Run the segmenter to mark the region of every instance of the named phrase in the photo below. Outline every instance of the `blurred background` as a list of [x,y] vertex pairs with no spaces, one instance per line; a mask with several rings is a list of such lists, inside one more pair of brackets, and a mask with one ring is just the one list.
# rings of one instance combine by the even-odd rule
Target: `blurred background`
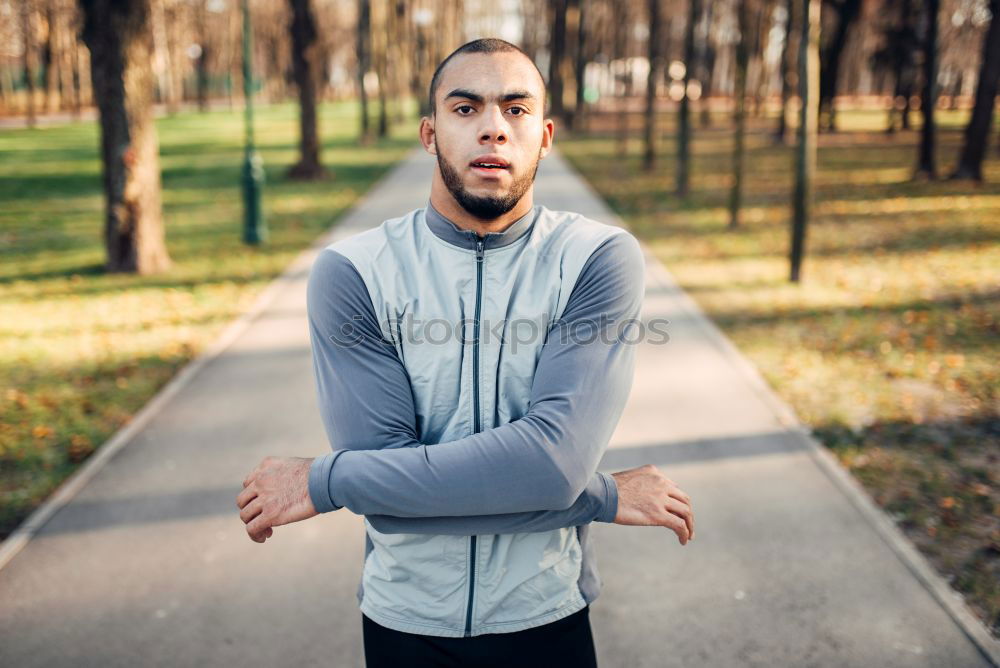
[[1000,134],[995,110],[1000,73],[1000,0],[292,0],[285,2],[222,0],[0,0],[0,539],[7,536],[183,366],[207,347],[298,254],[334,223],[382,174],[418,146],[416,131],[433,69],[454,48],[475,37],[498,36],[522,46],[546,76],[558,149],[667,266],[681,284],[994,633],[1000,632],[1000,368]]

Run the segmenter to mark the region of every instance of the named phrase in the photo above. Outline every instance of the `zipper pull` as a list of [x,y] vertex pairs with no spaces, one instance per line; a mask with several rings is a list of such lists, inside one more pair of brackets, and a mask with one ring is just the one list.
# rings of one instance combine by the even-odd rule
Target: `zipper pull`
[[484,258],[484,254],[483,243],[484,243],[481,239],[477,241],[477,245],[476,258],[477,262],[482,262]]

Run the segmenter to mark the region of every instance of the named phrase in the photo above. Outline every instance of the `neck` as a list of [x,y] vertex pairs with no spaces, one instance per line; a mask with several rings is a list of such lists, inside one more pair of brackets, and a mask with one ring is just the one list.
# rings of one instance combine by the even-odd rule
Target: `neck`
[[430,197],[430,202],[437,211],[461,229],[473,231],[480,235],[502,232],[519,219],[528,213],[533,208],[533,187],[529,189],[517,204],[508,212],[492,220],[485,220],[474,216],[461,207],[444,184],[437,170],[435,170]]

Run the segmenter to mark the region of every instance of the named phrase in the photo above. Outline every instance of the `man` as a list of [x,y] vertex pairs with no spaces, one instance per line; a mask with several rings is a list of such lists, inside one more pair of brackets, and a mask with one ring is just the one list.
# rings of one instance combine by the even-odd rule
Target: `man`
[[366,548],[359,597],[367,666],[596,666],[588,610],[601,587],[588,530],[590,521],[669,527],[683,546],[695,535],[690,498],[652,465],[608,475],[596,469],[626,402],[634,369],[634,344],[626,326],[637,324],[644,290],[642,251],[632,235],[620,228],[533,204],[533,182],[538,163],[551,149],[555,124],[544,117],[545,85],[534,63],[518,47],[499,39],[480,39],[461,46],[439,65],[430,85],[431,116],[421,120],[420,137],[425,149],[437,158],[428,206],[326,247],[315,261],[308,283],[308,312],[320,408],[333,453],[315,459],[267,458],[246,478],[237,502],[251,539],[264,543],[275,527],[343,507],[365,516]]

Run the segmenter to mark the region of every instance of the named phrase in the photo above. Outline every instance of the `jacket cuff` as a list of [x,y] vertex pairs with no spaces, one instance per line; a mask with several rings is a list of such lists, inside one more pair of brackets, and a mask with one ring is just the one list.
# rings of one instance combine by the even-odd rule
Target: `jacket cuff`
[[332,470],[336,458],[347,450],[338,450],[331,453],[315,458],[310,467],[308,483],[308,490],[310,498],[315,509],[319,513],[323,513],[338,510],[342,507],[335,504],[332,497],[329,486]]
[[618,506],[618,492],[616,483],[612,475],[601,472],[598,472],[604,482],[606,493],[605,503],[602,511],[596,519],[596,521],[609,523],[613,523],[617,514]]

